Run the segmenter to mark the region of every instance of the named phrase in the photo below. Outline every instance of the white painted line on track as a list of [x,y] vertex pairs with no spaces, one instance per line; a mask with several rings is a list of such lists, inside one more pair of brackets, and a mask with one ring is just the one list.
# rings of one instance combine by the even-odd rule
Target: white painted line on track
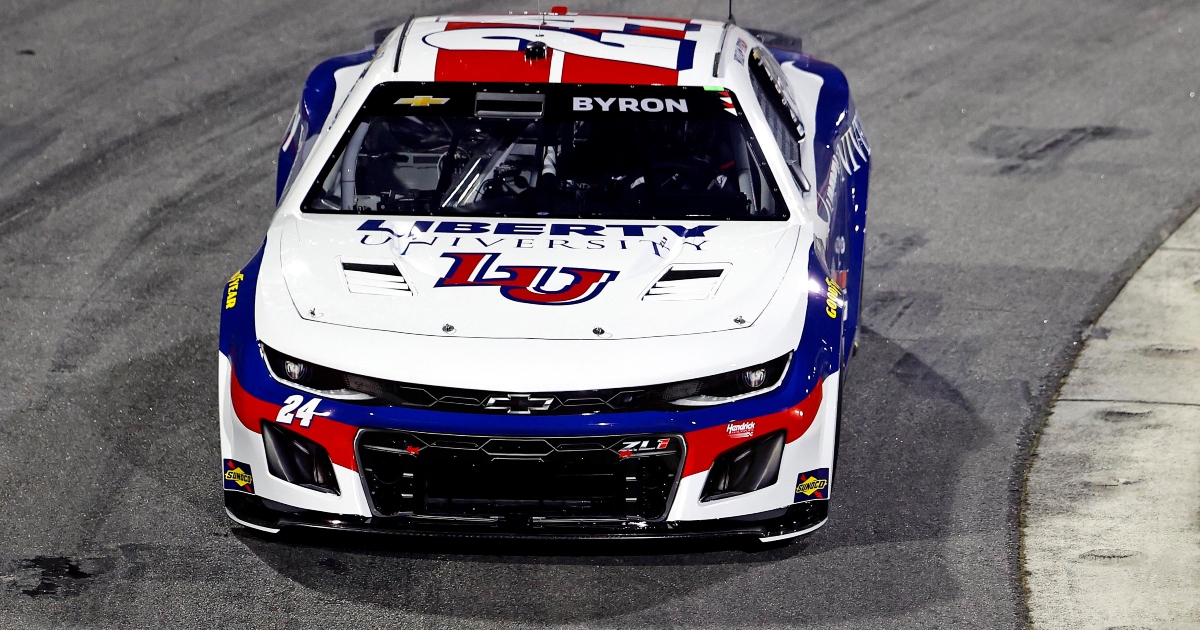
[[1023,553],[1033,628],[1200,628],[1200,211],[1159,248],[1125,286],[1094,327],[1051,412],[1038,443],[1026,484],[1026,502],[1023,512]]

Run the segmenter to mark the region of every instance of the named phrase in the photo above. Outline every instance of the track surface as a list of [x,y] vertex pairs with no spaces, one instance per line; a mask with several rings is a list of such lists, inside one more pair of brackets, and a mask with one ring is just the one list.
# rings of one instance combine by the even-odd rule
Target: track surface
[[[367,2],[336,8],[325,2],[268,0],[186,3],[4,0],[0,8],[0,439],[0,627],[128,626],[451,627],[553,624],[588,626],[1020,627],[1024,624],[1016,526],[1027,449],[1081,332],[1170,223],[1198,205],[1200,128],[1200,10],[1194,1],[893,0],[816,3],[738,2],[740,23],[805,35],[807,49],[847,70],[874,149],[864,339],[850,376],[839,486],[831,524],[807,544],[756,552],[734,549],[464,548],[391,545],[375,551],[357,539],[268,541],[229,526],[221,507],[215,389],[218,307],[223,280],[254,253],[271,214],[276,146],[307,71],[325,57],[362,46],[374,28],[395,24],[409,13],[534,8],[508,4]],[[721,17],[722,1],[572,3],[574,9]]]

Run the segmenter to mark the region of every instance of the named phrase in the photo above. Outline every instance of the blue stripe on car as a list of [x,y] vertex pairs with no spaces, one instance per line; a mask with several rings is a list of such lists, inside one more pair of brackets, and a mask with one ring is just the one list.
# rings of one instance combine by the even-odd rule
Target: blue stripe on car
[[[569,436],[644,433],[688,432],[720,425],[735,420],[758,417],[791,408],[807,397],[821,380],[840,368],[840,319],[826,315],[826,294],[809,292],[804,330],[790,367],[780,387],[763,395],[713,407],[676,411],[617,412],[587,415],[520,415],[461,413],[389,406],[359,404],[326,399],[321,404],[322,411],[329,411],[331,420],[355,426],[402,429],[430,432],[481,435],[542,436]],[[249,394],[261,400],[278,404],[298,391],[276,381],[270,376],[258,350],[253,315],[254,284],[262,254],[261,250],[243,272],[248,290],[240,294],[236,313],[227,311],[222,318],[221,351],[229,356],[238,382]],[[820,270],[811,249],[809,269]],[[823,287],[826,279],[819,275],[810,279]]]

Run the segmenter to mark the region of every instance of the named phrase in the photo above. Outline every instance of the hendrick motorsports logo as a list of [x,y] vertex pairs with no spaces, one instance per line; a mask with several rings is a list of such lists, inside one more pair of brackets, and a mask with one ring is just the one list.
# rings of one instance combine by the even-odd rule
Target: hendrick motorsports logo
[[246,464],[229,459],[225,459],[223,468],[224,478],[224,489],[254,494],[253,483],[253,479],[250,466]]
[[828,488],[829,468],[823,468],[799,474],[795,491],[794,501],[796,503],[829,498]]
[[[502,295],[508,299],[529,304],[548,305],[576,304],[589,300],[599,294],[606,284],[618,275],[617,271],[565,267],[541,266],[502,266],[492,267],[499,255],[495,253],[446,253],[441,256],[455,260],[445,277],[438,280],[434,287],[499,287]],[[558,273],[571,277],[567,284],[556,289],[547,288]]]
[[732,422],[726,425],[726,429],[727,435],[732,438],[746,438],[754,435],[756,425],[754,421],[745,421],[741,422]]

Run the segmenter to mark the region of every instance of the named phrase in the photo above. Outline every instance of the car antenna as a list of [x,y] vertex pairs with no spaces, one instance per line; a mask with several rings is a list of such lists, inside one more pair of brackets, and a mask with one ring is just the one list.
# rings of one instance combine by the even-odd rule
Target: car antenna
[[733,4],[733,0],[729,0],[728,5],[728,24],[737,24],[734,17]]
[[527,62],[532,62],[544,59],[548,56],[548,52],[546,43],[540,39],[542,37],[541,30],[546,16],[541,12],[540,0],[538,0],[538,6],[539,20],[537,38],[540,38],[527,43],[524,50],[525,54],[525,58]]

